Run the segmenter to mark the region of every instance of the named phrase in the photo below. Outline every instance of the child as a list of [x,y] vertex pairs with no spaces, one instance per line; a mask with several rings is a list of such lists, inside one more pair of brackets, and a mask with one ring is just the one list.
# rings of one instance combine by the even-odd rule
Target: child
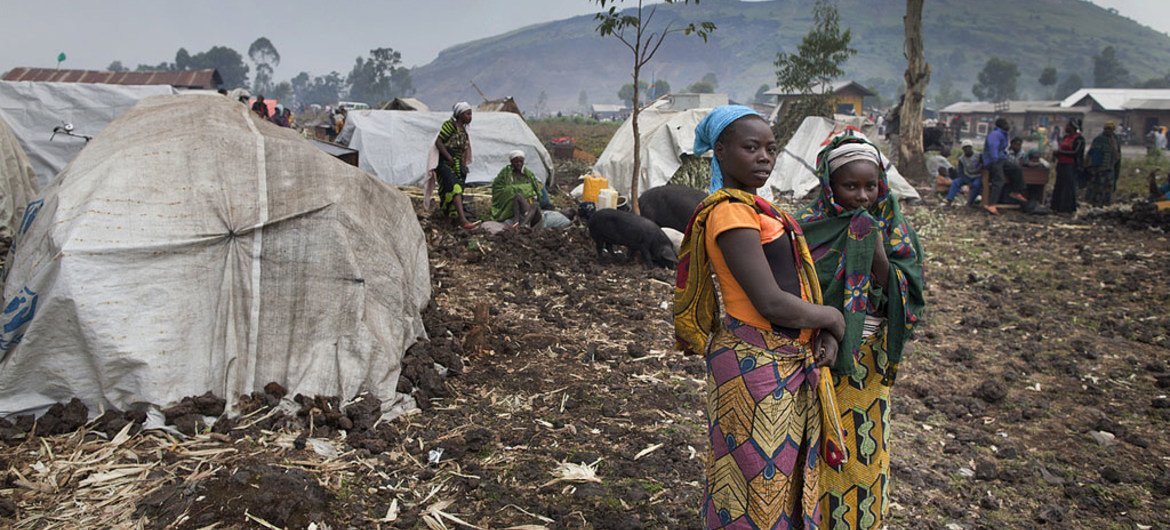
[[896,196],[890,194],[882,158],[876,147],[863,139],[845,135],[832,140],[819,154],[817,170],[822,182],[820,197],[798,215],[813,256],[817,256],[816,267],[825,304],[843,313],[847,329],[833,368],[835,392],[850,458],[841,466],[821,466],[821,512],[834,514],[833,528],[879,528],[888,509],[889,449],[882,441],[889,436],[890,401],[889,390],[895,379],[904,347],[923,310],[922,251],[913,228],[901,214]]
[[[698,206],[681,244],[675,294],[675,334],[683,351],[705,354],[708,371],[708,430],[710,442],[706,460],[707,479],[702,511],[705,528],[770,528],[794,526],[815,528],[822,523],[816,481],[824,449],[829,463],[840,461],[841,438],[832,393],[820,368],[835,362],[837,341],[844,329],[844,319],[835,309],[822,305],[813,262],[799,226],[791,216],[755,194],[769,179],[779,147],[767,122],[751,108],[731,104],[715,108],[696,127],[694,151],[696,156],[713,149],[711,194]],[[789,465],[756,465],[756,454],[773,455],[789,448],[797,448]],[[716,294],[715,281],[725,307],[721,318]]]

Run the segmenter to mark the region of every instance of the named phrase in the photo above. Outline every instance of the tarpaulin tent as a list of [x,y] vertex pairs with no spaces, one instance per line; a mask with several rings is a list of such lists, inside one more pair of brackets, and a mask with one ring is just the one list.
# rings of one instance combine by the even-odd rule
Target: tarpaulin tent
[[96,412],[100,406],[123,408],[140,400],[163,406],[210,390],[231,403],[274,380],[295,394],[353,397],[365,388],[389,406],[411,403],[396,391],[404,351],[425,333],[420,313],[431,295],[425,239],[406,195],[318,150],[293,131],[262,120],[241,104],[218,95],[191,94],[148,98],[106,127],[29,207],[17,238],[5,288],[0,341],[0,415],[42,411],[52,403],[78,397]]
[[[820,181],[815,172],[817,154],[833,137],[846,132],[865,138],[857,127],[840,123],[821,117],[807,117],[803,122],[786,146],[782,149],[770,178],[760,191],[760,195],[770,199],[775,192],[799,199],[807,197],[820,186]],[[905,179],[888,159],[884,159],[886,163],[887,180],[893,193],[903,199],[913,198],[917,200],[921,196]]]
[[85,146],[84,139],[53,134],[54,127],[69,123],[77,134],[94,137],[107,125],[142,99],[154,95],[175,94],[178,90],[168,85],[151,85],[147,86],[17,81],[1,81],[0,86],[0,118],[4,119],[13,130],[29,158],[36,173],[38,188],[44,188]]
[[[364,110],[348,112],[345,126],[338,138],[339,143],[348,142],[348,146],[359,151],[360,167],[384,181],[396,185],[421,185],[432,167],[428,167],[428,155],[442,123],[452,116],[446,112],[399,111]],[[468,129],[473,154],[467,182],[490,182],[504,166],[509,165],[508,152],[519,149],[525,153],[527,167],[532,170],[541,182],[547,182],[552,174],[553,161],[545,147],[519,115],[507,112],[489,112],[475,111]]]
[[[667,100],[661,100],[639,113],[639,126],[641,138],[641,177],[639,181],[639,192],[667,184],[682,164],[681,155],[693,153],[694,134],[695,126],[709,113],[709,109],[669,110]],[[607,178],[610,186],[624,196],[629,195],[633,165],[633,136],[631,119],[627,119],[613,136],[594,166],[594,171]]]
[[0,235],[13,236],[17,230],[26,206],[36,196],[35,174],[28,159],[14,134],[5,121],[0,117]]

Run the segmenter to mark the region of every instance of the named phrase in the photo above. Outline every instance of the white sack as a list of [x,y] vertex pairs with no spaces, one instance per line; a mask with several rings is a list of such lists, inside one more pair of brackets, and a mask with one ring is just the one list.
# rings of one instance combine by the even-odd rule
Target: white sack
[[[359,151],[359,167],[386,182],[402,186],[420,186],[432,167],[428,167],[428,152],[432,147],[443,122],[452,116],[447,112],[361,110],[348,112],[346,124],[339,137],[338,142],[348,141],[348,146]],[[468,129],[473,155],[469,169],[468,182],[489,182],[509,163],[508,152],[518,149],[525,153],[526,164],[541,182],[547,183],[552,174],[553,162],[550,154],[520,116],[514,113],[475,111]]]
[[12,131],[4,120],[0,117],[0,235],[12,237],[18,229],[26,206],[36,195],[35,181],[36,177],[29,160]]
[[[847,126],[822,117],[807,117],[803,122],[786,146],[782,150],[769,180],[759,191],[760,195],[771,200],[776,193],[789,195],[795,199],[804,199],[820,187],[820,180],[815,173],[816,158],[821,149],[834,137],[845,131]],[[892,192],[901,199],[920,198],[918,193],[897,170],[895,166],[886,159],[888,165],[886,169],[888,181]],[[867,137],[854,127],[853,134],[862,138]]]
[[0,354],[0,415],[42,411],[52,403],[79,397],[95,412],[99,406],[124,408],[136,400],[166,405],[210,390],[233,405],[238,397],[276,380],[294,393],[351,397],[366,387],[390,408],[406,397],[395,394],[403,352],[424,333],[420,312],[431,296],[425,239],[406,195],[317,150],[293,131],[258,119],[245,106],[218,95],[181,95],[148,98],[104,129],[29,209],[27,230],[18,235],[6,286]]
[[155,95],[176,94],[177,90],[168,85],[135,86],[85,83],[23,82],[0,81],[0,117],[7,122],[19,139],[36,172],[38,189],[44,189],[52,180],[85,146],[85,140],[59,134],[51,140],[54,127],[67,123],[74,124],[74,133],[94,137],[112,121],[144,98]]

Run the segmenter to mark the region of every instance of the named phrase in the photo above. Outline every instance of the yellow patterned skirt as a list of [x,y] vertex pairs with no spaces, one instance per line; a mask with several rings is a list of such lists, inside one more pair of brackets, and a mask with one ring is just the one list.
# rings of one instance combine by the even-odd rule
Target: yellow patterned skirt
[[888,381],[894,377],[886,355],[885,325],[865,339],[860,349],[861,358],[854,376],[835,378],[836,396],[849,460],[838,470],[826,465],[820,467],[820,485],[823,490],[820,502],[820,511],[824,514],[823,527],[833,530],[864,530],[881,528],[889,506],[889,422],[890,406]]
[[711,340],[706,356],[708,397],[707,412],[710,447],[706,456],[706,486],[702,515],[706,528],[746,529],[773,528],[816,528],[822,516],[817,500],[819,496],[821,415],[817,387],[818,371],[814,368],[809,343],[768,332],[725,318],[724,324]]

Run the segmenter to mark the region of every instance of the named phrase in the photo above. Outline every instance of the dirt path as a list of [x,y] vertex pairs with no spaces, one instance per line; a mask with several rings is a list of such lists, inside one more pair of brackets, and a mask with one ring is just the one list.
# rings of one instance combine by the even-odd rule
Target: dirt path
[[[286,427],[196,439],[191,449],[134,449],[134,457],[172,473],[158,484],[173,495],[140,502],[127,522],[146,517],[147,526],[193,528],[214,519],[229,527],[256,526],[256,517],[276,526],[302,526],[307,519],[332,527],[426,528],[428,523],[486,528],[697,528],[705,424],[702,411],[703,363],[672,351],[669,303],[673,273],[624,263],[598,264],[585,230],[476,236],[425,221],[436,297],[426,317],[432,342],[416,349],[407,371],[424,385],[424,411],[376,427],[356,448],[330,459]],[[969,210],[907,209],[927,248],[928,315],[894,389],[892,528],[1170,528],[1170,420],[1169,317],[1170,282],[1149,280],[1170,266],[1170,244],[1164,234],[1053,216],[1033,218],[1012,213],[993,218]],[[12,471],[0,491],[0,516],[22,520],[51,510],[70,495],[69,486],[53,493],[23,486]],[[0,457],[24,478],[38,476],[34,464],[77,444],[61,436],[41,446],[31,441],[4,450]],[[451,368],[444,381],[423,372],[431,359]],[[555,480],[562,463],[576,464],[577,481]],[[209,456],[207,445],[236,451]],[[272,490],[298,501],[278,504]],[[219,460],[200,465],[188,453]],[[344,452],[347,444],[335,436],[329,441]],[[30,527],[52,526],[42,518]]]

